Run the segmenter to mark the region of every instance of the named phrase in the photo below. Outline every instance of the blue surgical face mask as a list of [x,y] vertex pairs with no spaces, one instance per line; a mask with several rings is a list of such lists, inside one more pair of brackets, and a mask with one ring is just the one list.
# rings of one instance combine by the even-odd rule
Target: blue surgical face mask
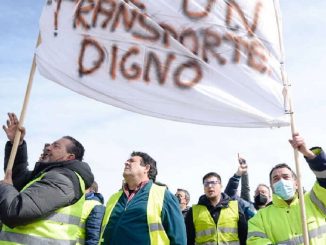
[[280,197],[284,200],[289,200],[294,197],[295,191],[296,191],[292,180],[288,180],[280,179],[279,181],[273,184],[274,193]]

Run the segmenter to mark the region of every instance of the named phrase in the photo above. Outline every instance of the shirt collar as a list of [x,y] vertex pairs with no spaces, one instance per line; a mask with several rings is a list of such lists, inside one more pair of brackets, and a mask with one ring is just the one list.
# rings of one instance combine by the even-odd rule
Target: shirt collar
[[123,190],[126,195],[128,199],[129,202],[139,190],[146,185],[149,181],[150,180],[146,180],[146,181],[141,182],[136,188],[135,190],[129,190],[128,185],[126,182],[123,186]]

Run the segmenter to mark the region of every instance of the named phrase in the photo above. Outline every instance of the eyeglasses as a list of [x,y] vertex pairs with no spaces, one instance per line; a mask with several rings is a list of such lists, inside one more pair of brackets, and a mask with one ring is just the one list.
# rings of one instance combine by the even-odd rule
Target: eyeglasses
[[218,184],[220,184],[220,181],[206,181],[203,183],[204,187],[209,187],[210,185],[215,186]]
[[175,196],[181,198],[185,198],[185,196],[183,196],[180,194],[175,194]]

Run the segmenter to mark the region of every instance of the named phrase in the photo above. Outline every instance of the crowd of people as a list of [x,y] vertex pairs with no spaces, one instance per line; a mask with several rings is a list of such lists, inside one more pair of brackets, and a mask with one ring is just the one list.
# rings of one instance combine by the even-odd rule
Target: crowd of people
[[[126,161],[123,173],[124,182],[104,205],[104,197],[98,191],[98,187],[90,166],[83,161],[84,147],[79,141],[70,136],[64,136],[50,144],[46,144],[33,170],[28,170],[27,145],[25,139],[25,129],[19,126],[16,114],[8,113],[8,119],[3,128],[8,139],[5,149],[4,163],[5,177],[0,183],[0,219],[3,224],[0,233],[0,244],[108,244],[113,245],[136,244],[170,245],[203,244],[207,245],[230,244],[266,245],[271,244],[304,244],[304,238],[299,204],[297,175],[286,163],[276,164],[271,170],[269,176],[269,184],[259,184],[255,190],[253,201],[250,197],[249,179],[246,160],[239,157],[239,164],[235,173],[229,180],[223,192],[223,187],[220,175],[213,171],[206,174],[202,177],[203,194],[195,205],[189,206],[190,192],[180,188],[174,194],[163,184],[156,181],[157,172],[157,163],[149,154],[142,152],[132,152]],[[295,133],[290,141],[291,146],[303,155],[316,178],[313,188],[304,195],[309,243],[315,245],[326,244],[326,156],[321,147],[308,148],[300,134]],[[17,129],[22,132],[13,167],[7,170],[7,165]],[[238,193],[240,182],[242,187]]]

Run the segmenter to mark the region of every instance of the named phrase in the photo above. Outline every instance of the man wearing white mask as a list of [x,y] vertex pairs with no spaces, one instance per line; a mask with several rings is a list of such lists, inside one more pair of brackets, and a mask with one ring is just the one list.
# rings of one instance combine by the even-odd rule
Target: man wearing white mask
[[[247,245],[287,244],[303,244],[303,238],[299,203],[297,191],[297,179],[295,174],[287,164],[278,164],[270,171],[270,182],[273,192],[273,197],[272,204],[260,210],[249,222]],[[318,178],[310,192],[305,193],[304,197],[304,201],[306,209],[306,215],[308,226],[309,244],[313,245],[326,244],[326,155],[320,147],[315,147],[308,150],[303,139],[299,134],[294,134],[290,142],[293,147],[303,154],[311,169]]]

